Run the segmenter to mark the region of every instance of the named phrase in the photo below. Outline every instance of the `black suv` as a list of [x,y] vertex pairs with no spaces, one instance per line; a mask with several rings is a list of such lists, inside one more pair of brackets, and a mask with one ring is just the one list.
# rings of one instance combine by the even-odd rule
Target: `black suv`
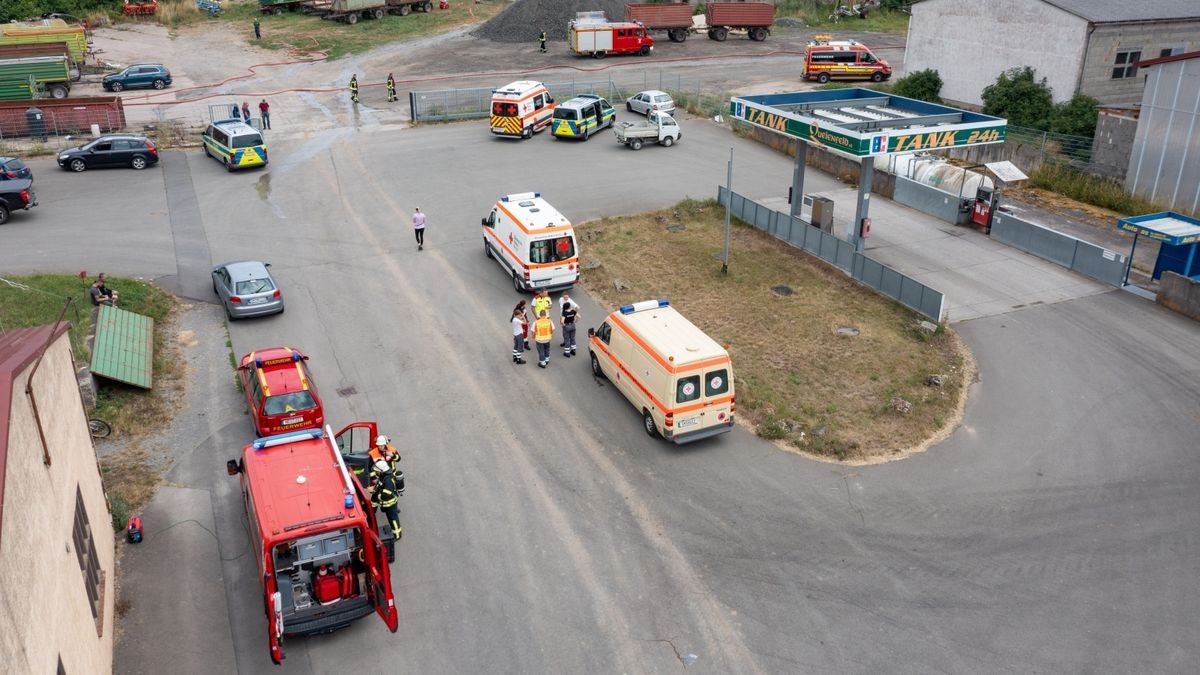
[[17,210],[27,210],[38,204],[32,188],[32,179],[19,178],[0,181],[0,226],[9,220],[11,212]]
[[158,162],[157,148],[146,136],[128,135],[111,135],[100,137],[82,146],[65,150],[58,154],[57,161],[60,167],[78,172],[91,168],[126,166],[139,170]]
[[32,171],[20,158],[0,156],[0,181],[18,179],[32,179]]

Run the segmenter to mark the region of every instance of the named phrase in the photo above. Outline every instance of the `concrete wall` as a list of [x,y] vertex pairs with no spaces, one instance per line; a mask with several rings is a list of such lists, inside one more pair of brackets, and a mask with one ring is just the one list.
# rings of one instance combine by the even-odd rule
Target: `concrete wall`
[[1162,275],[1156,299],[1157,303],[1200,322],[1200,281],[1193,280],[1173,272],[1168,271]]
[[969,219],[969,213],[963,213],[960,209],[961,200],[957,195],[902,177],[896,177],[895,201],[952,224],[963,224]]
[[[1145,81],[1145,73],[1139,70],[1133,78],[1113,79],[1112,74],[1118,50],[1140,50],[1143,61],[1159,57],[1162,50],[1174,48],[1186,52],[1200,50],[1200,21],[1173,21],[1129,24],[1100,24],[1096,26],[1090,40],[1079,86],[1080,91],[1106,104],[1141,102]],[[1059,93],[1056,89],[1056,101]]]
[[944,82],[940,97],[948,101],[980,105],[982,88],[993,83],[1001,72],[1011,68],[1029,66],[1035,69],[1039,78],[1046,77],[1053,91],[1055,101],[1068,100],[1074,93],[1084,58],[1087,24],[1083,19],[1038,0],[927,0],[913,5],[903,72],[910,73],[927,68],[937,70]]
[[[5,571],[0,590],[0,670],[12,673],[55,673],[60,658],[66,673],[110,673],[113,659],[114,556],[115,542],[95,454],[78,390],[67,334],[63,334],[49,349],[34,379],[34,389],[53,464],[46,467],[28,395],[24,395],[29,369],[15,379],[9,431],[2,531],[0,535],[0,568]],[[101,623],[93,619],[72,536],[77,485],[82,492],[100,565],[103,570]]]
[[1123,115],[1115,112],[1101,111],[1099,115],[1096,132],[1093,140],[1091,170],[1097,173],[1120,180],[1124,178],[1129,162],[1138,125],[1138,119],[1129,115]]
[[1185,214],[1200,209],[1200,144],[1196,140],[1200,130],[1200,57],[1157,65],[1146,69],[1148,80],[1141,108],[1140,118],[1126,176],[1126,191]]

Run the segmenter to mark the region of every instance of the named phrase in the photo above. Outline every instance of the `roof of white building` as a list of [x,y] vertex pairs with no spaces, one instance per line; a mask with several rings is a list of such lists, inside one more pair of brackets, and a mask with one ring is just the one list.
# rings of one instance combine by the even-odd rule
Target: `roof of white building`
[[1200,19],[1200,2],[1192,0],[1043,0],[1042,1],[1094,23],[1116,23],[1161,20]]

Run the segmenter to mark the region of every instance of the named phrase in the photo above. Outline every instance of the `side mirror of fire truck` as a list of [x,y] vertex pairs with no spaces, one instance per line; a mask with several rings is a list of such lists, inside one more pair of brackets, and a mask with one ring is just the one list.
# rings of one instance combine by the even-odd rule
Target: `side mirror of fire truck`
[[235,459],[227,460],[226,466],[228,475],[232,476],[241,473],[242,469],[240,461]]

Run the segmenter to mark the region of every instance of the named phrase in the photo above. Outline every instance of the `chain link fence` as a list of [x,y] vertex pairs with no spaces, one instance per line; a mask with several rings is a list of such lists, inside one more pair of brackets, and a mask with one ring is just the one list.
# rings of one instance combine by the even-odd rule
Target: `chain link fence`
[[[669,74],[660,70],[600,80],[578,80],[544,83],[554,99],[561,102],[585,93],[601,95],[615,105],[619,105],[638,92],[650,89],[662,90],[672,95],[677,106],[699,115],[712,116],[723,112],[728,106],[729,92],[706,91],[704,82],[697,80],[687,80],[677,74]],[[414,91],[409,93],[411,119],[415,122],[442,122],[489,117],[493,87],[472,88]]]
[[1091,165],[1093,138],[1063,134],[1010,125],[1006,128],[1006,142],[1018,143],[1033,147],[1051,159],[1060,159],[1079,165]]

